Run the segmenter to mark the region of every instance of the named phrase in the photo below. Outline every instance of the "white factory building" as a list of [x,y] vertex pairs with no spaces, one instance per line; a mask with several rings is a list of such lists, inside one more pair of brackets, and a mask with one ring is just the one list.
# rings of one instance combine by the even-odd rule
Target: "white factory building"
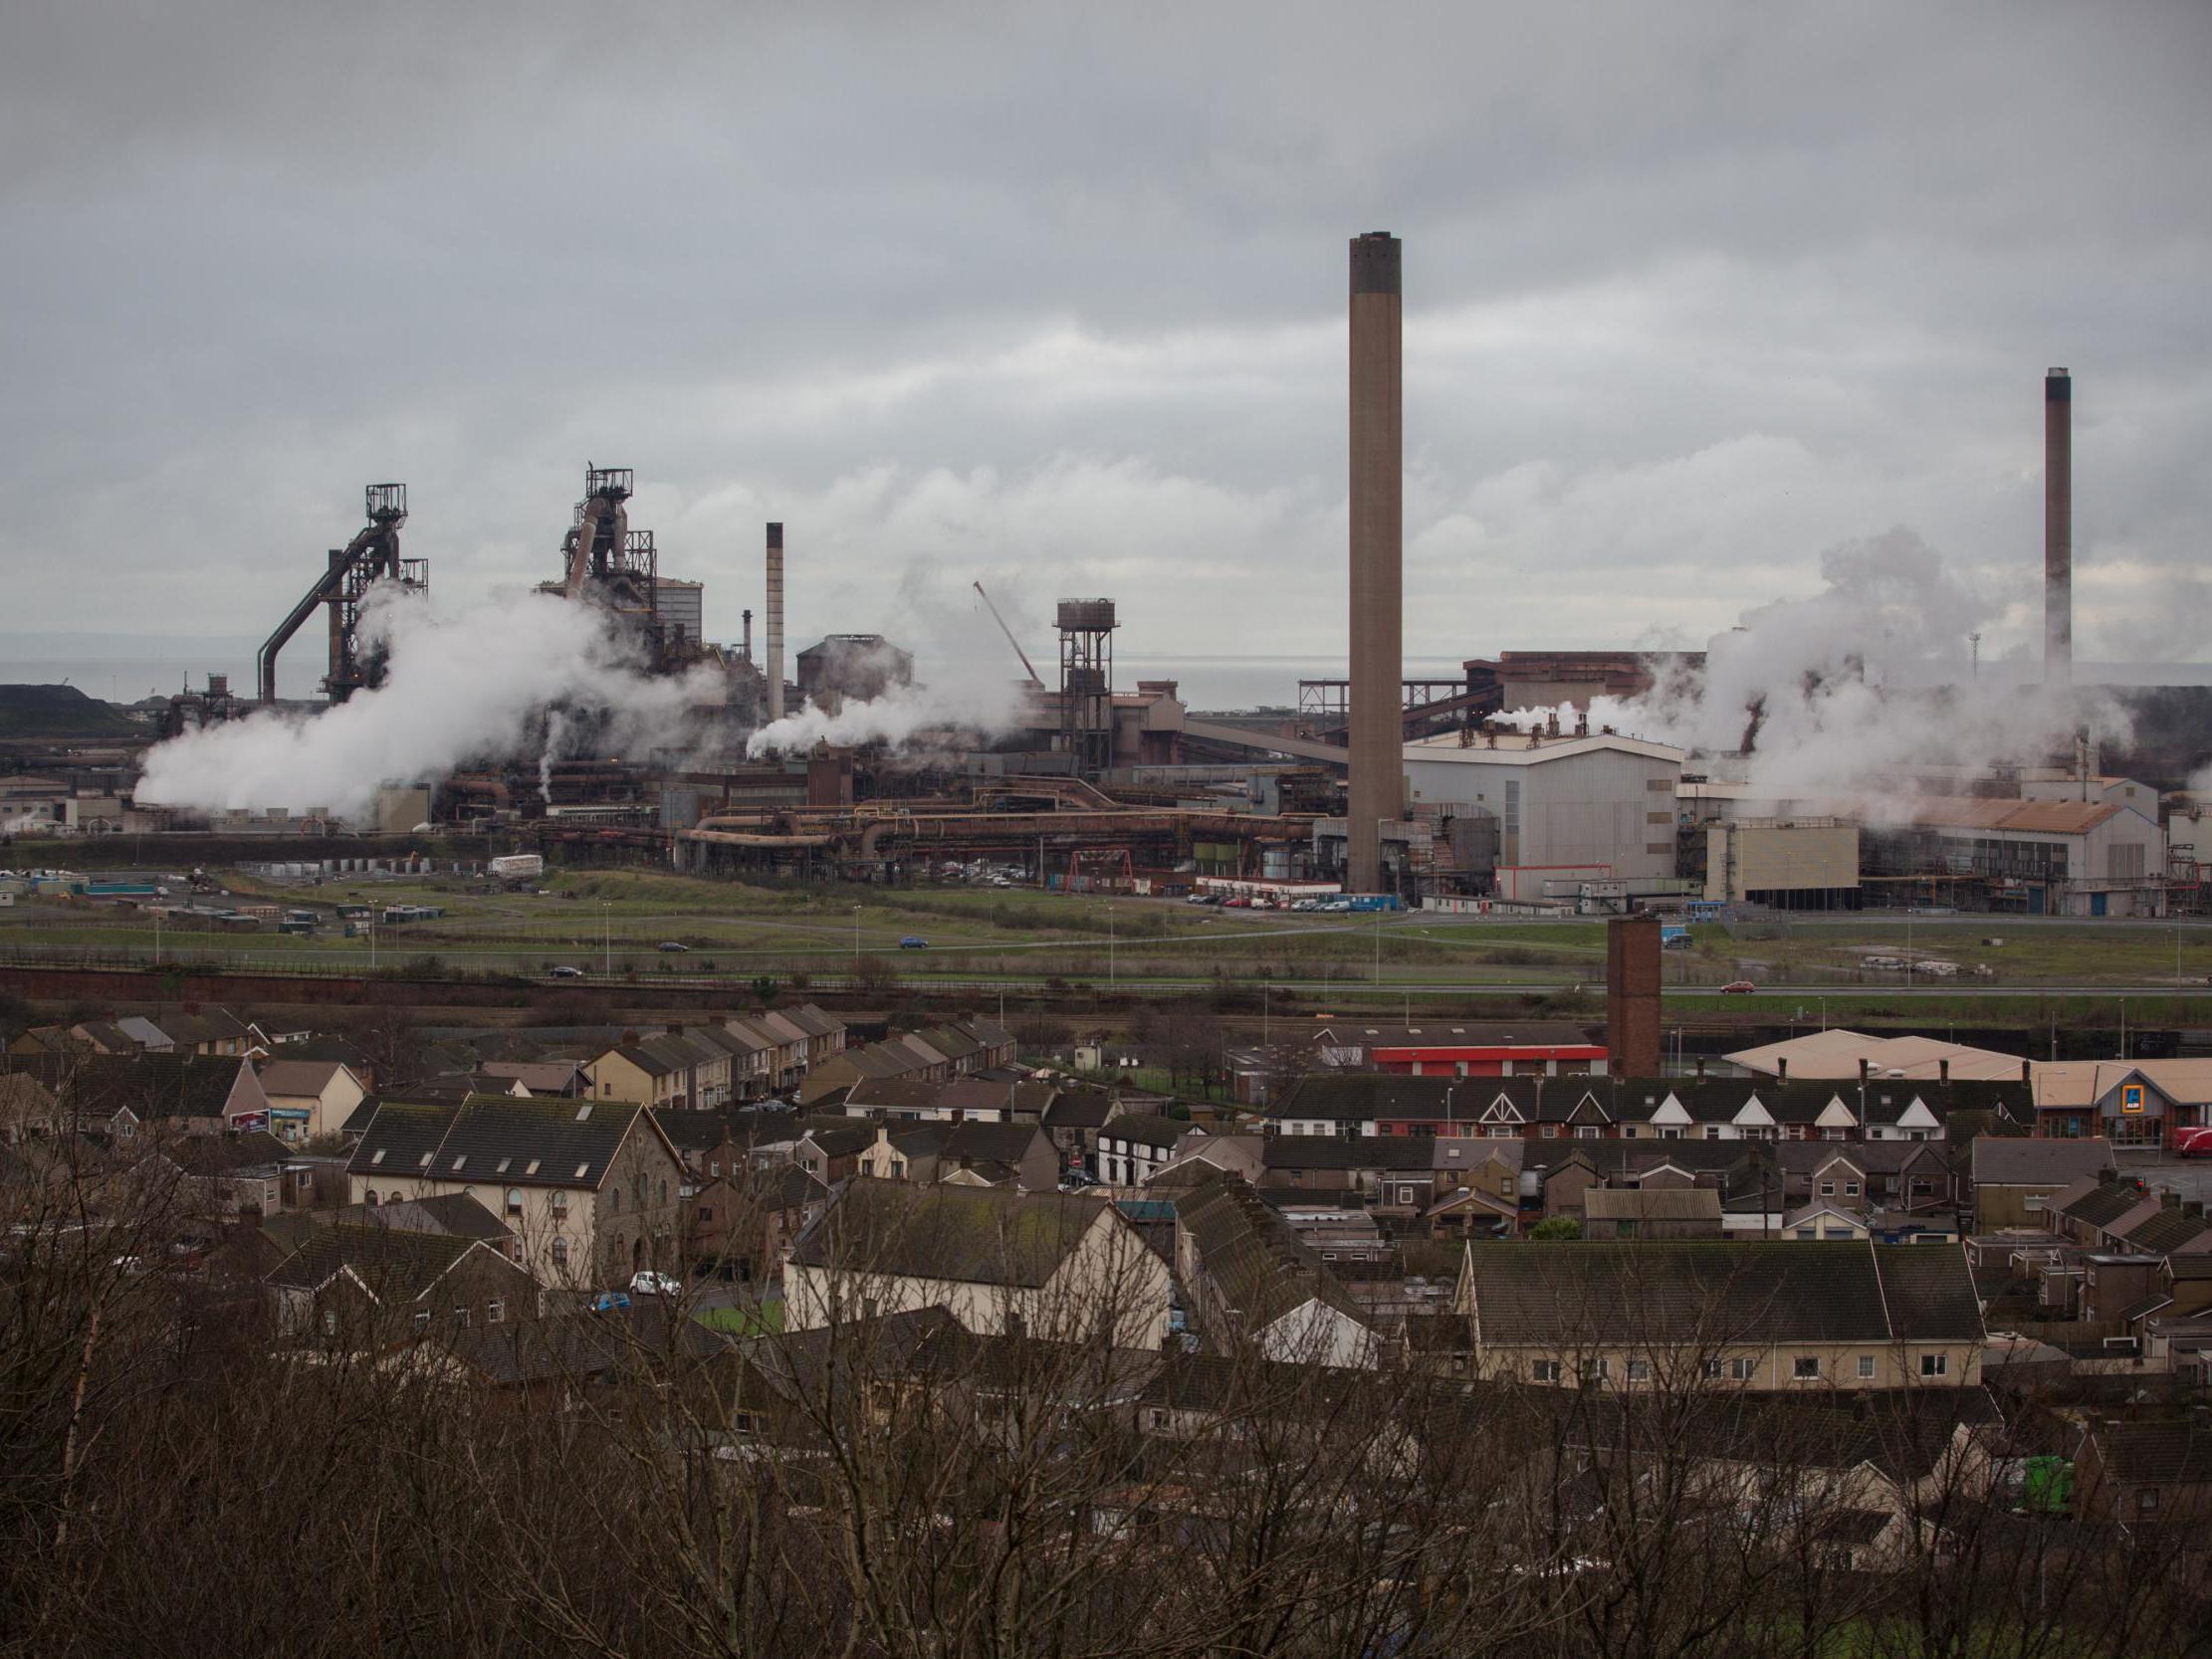
[[1404,745],[1406,799],[1417,814],[1429,808],[1447,816],[1458,806],[1494,817],[1498,830],[1497,865],[1501,875],[1514,870],[1606,871],[1619,880],[1670,879],[1675,873],[1676,796],[1684,755],[1680,749],[1608,731],[1560,733],[1491,730],[1451,733]]

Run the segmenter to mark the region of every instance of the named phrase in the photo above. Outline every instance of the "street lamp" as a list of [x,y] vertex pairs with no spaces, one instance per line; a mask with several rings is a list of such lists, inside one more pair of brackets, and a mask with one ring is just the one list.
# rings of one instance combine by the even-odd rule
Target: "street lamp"
[[604,952],[604,975],[611,977],[611,902],[602,900],[603,938]]
[[1115,916],[1114,907],[1110,904],[1105,908],[1109,927],[1109,978],[1110,988],[1117,984],[1115,952]]
[[862,907],[855,903],[852,907],[853,923],[853,960],[856,968],[860,947],[860,920]]

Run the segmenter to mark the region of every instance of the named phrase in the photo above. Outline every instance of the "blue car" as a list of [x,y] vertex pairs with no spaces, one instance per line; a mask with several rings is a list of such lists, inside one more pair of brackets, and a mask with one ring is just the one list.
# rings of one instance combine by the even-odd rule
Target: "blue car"
[[929,942],[926,938],[916,935],[907,935],[900,938],[899,945],[901,949],[925,949],[929,947]]
[[629,1309],[632,1305],[630,1296],[622,1292],[606,1292],[599,1295],[592,1302],[591,1309],[595,1314]]

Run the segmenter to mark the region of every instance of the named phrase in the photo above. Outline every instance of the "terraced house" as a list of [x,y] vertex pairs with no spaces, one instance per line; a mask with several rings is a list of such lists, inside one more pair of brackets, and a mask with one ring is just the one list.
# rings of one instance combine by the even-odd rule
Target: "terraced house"
[[1969,1111],[1988,1121],[2025,1128],[2034,1120],[2030,1088],[2025,1081],[1853,1079],[1790,1081],[1779,1079],[1557,1077],[1446,1078],[1367,1075],[1301,1077],[1263,1112],[1284,1135],[1486,1137],[1531,1140],[1942,1141],[1950,1114]]
[[469,1193],[516,1232],[525,1266],[544,1283],[561,1288],[619,1284],[640,1267],[674,1268],[681,1257],[684,1171],[680,1157],[649,1110],[637,1103],[473,1095],[459,1102],[380,1102],[346,1169],[354,1201],[371,1205],[458,1192]]
[[1904,1387],[1964,1387],[1979,1383],[1985,1331],[1964,1252],[1956,1246],[1793,1241],[1776,1243],[1720,1242],[1600,1243],[1486,1242],[1467,1246],[1455,1312],[1464,1318],[1474,1376],[1555,1385],[1681,1386],[1692,1383],[1765,1391],[1869,1390]]

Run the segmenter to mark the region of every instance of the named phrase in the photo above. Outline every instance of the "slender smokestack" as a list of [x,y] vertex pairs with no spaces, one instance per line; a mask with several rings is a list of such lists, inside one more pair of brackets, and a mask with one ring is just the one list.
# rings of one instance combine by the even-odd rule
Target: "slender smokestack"
[[2046,617],[2045,682],[2052,686],[2068,686],[2072,679],[2072,622],[2071,577],[2073,554],[2071,478],[2071,379],[2066,367],[2050,368],[2045,380],[2045,533]]
[[766,666],[768,720],[773,722],[783,717],[784,668],[783,661],[783,526],[779,521],[767,524],[767,571]]
[[1379,231],[1350,241],[1349,448],[1350,675],[1347,886],[1358,893],[1383,889],[1381,824],[1401,813],[1403,784],[1402,689],[1402,449],[1401,241]]
[[743,611],[743,631],[742,660],[749,664],[753,661],[753,611],[749,607]]

